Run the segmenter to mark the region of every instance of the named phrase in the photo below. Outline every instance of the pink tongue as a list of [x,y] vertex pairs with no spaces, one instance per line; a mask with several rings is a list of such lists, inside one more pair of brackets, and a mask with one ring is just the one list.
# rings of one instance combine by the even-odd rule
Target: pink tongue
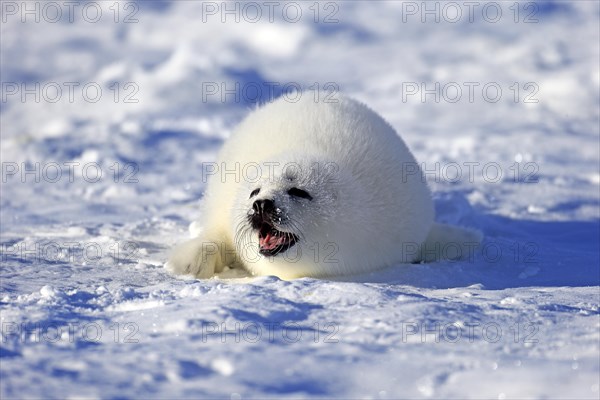
[[261,248],[269,250],[273,249],[278,246],[282,244],[285,240],[285,236],[273,236],[269,233],[263,238],[259,238],[259,244]]

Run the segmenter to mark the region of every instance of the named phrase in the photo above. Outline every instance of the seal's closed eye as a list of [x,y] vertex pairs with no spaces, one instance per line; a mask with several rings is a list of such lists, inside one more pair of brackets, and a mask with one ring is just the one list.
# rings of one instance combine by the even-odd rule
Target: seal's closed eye
[[305,198],[309,200],[312,200],[312,196],[307,192],[301,189],[293,187],[295,188],[289,188],[288,193],[289,195],[302,198]]
[[250,197],[248,198],[251,198],[255,196],[260,192],[260,188],[258,188],[254,190],[250,193]]

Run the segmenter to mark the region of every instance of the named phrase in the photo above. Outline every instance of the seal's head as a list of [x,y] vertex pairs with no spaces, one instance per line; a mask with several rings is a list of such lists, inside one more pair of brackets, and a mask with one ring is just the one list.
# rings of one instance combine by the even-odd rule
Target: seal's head
[[[336,218],[337,203],[340,196],[338,181],[339,166],[335,163],[309,158],[296,157],[293,161],[273,163],[267,162],[260,164],[261,179],[248,179],[241,185],[233,215],[236,249],[243,262],[250,271],[264,274],[273,268],[288,270],[290,276],[299,275],[307,275],[307,268],[314,270],[316,265],[314,257],[309,260],[310,256],[315,253],[314,246],[323,246],[326,240],[324,233],[331,232],[332,223]],[[336,235],[330,235],[332,240]]]

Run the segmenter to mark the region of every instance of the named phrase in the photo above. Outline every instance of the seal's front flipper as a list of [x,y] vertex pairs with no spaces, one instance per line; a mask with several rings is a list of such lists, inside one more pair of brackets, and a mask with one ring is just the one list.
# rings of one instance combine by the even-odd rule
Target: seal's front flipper
[[459,227],[438,223],[434,223],[427,238],[420,251],[420,260],[427,262],[443,260],[457,260],[470,258],[473,254],[475,248],[481,243],[483,236],[481,232],[469,228]]
[[165,268],[174,274],[187,275],[192,275],[197,278],[204,279],[212,277],[215,273],[221,263],[221,251],[218,243],[206,240],[202,237],[198,237],[183,243],[175,248],[168,262],[166,263]]

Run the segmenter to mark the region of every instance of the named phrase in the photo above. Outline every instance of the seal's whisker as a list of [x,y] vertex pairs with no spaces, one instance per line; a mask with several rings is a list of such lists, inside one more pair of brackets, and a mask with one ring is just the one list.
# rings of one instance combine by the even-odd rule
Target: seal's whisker
[[301,240],[305,242],[305,236],[301,229],[299,228],[297,222],[294,220],[289,218],[288,223],[294,231],[294,232],[299,238]]

